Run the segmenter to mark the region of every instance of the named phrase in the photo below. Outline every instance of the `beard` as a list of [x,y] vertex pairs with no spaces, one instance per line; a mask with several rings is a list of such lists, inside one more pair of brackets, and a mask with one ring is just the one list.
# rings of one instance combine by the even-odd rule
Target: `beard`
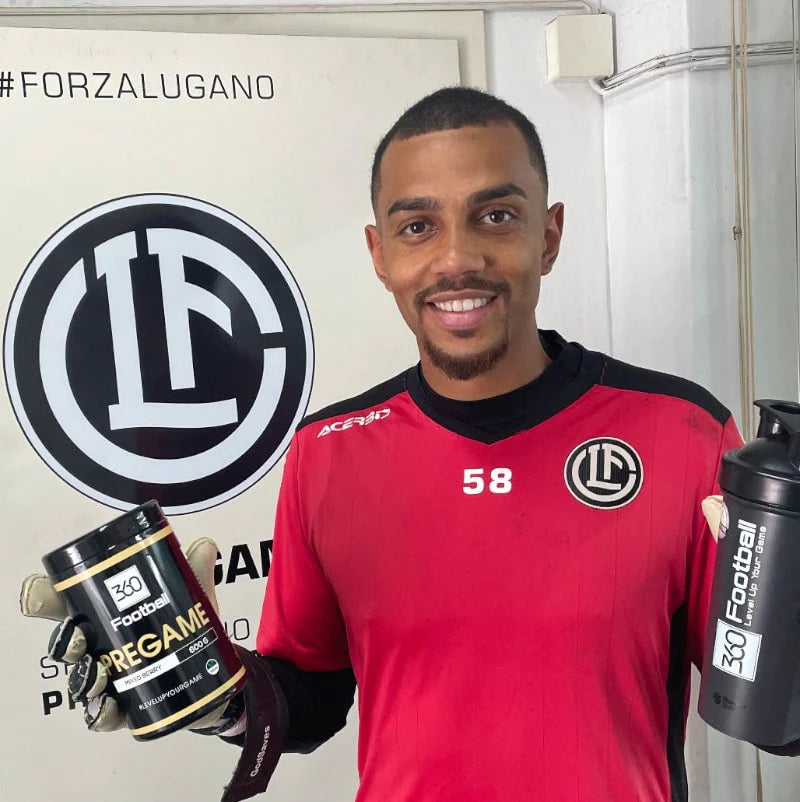
[[488,348],[476,353],[464,355],[455,355],[447,352],[433,343],[428,337],[423,334],[421,343],[433,366],[441,370],[448,378],[461,381],[468,381],[493,369],[498,362],[506,355],[509,347],[509,339],[507,325],[500,340]]
[[[509,320],[505,320],[501,337],[497,342],[480,352],[464,355],[451,354],[435,344],[423,331],[420,338],[420,344],[430,359],[433,366],[441,370],[448,378],[461,381],[467,381],[491,370],[507,353],[509,346]],[[445,276],[432,287],[418,293],[415,298],[415,306],[421,322],[424,306],[428,298],[435,293],[471,289],[491,292],[497,296],[510,298],[510,287],[506,281],[491,281],[475,276],[468,276],[465,280],[458,282]],[[472,331],[452,332],[457,337],[468,340],[472,335]]]

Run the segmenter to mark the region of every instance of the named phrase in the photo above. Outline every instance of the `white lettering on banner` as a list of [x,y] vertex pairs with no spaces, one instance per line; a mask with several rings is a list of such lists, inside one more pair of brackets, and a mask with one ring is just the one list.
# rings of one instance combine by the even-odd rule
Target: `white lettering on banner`
[[366,426],[372,423],[386,418],[390,413],[391,409],[381,409],[383,410],[373,411],[365,416],[354,416],[341,421],[336,421],[323,427],[316,437],[320,438],[334,432],[344,431],[354,426]]

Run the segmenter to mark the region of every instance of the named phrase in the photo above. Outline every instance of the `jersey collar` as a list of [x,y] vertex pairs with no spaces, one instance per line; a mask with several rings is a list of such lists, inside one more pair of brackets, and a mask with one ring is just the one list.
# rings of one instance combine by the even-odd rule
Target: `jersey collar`
[[425,380],[419,363],[406,373],[406,387],[412,399],[423,413],[440,425],[460,435],[489,444],[496,442],[530,428],[552,417],[575,401],[599,380],[602,370],[602,358],[600,354],[590,352],[576,343],[567,343],[556,331],[540,331],[539,335],[543,346],[552,362],[540,376],[532,382],[503,395],[475,401],[460,401],[447,398],[436,393]]

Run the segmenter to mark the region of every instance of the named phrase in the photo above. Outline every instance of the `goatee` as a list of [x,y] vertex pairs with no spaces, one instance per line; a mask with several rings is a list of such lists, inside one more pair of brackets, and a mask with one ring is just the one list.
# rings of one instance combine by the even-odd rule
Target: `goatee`
[[492,346],[478,353],[461,356],[450,354],[437,346],[424,335],[422,339],[422,346],[429,357],[433,366],[441,370],[448,378],[461,381],[468,381],[493,369],[498,362],[506,355],[509,345],[508,335],[505,331],[502,339]]
[[[453,355],[438,347],[423,332],[421,340],[422,347],[429,357],[433,366],[439,369],[450,379],[467,381],[491,370],[508,351],[509,343],[508,321],[506,319],[502,336],[498,342],[483,351],[465,356]],[[441,278],[435,285],[417,293],[414,300],[421,321],[427,299],[438,293],[471,289],[490,293],[495,297],[510,298],[510,285],[504,281],[491,281],[475,275],[468,275],[459,282],[447,276]],[[468,340],[474,333],[470,331],[453,331],[454,336]]]

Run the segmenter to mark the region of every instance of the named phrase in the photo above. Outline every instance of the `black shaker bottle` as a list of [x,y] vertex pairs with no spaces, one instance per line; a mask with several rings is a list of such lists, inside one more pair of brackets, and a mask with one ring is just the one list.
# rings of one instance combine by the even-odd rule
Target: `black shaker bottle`
[[761,413],[756,439],[724,455],[719,476],[724,503],[707,630],[698,713],[712,727],[732,737],[762,746],[781,746],[800,738],[800,404],[780,401],[756,401]]
[[114,695],[135,739],[152,740],[192,723],[224,703],[245,685],[245,670],[215,611],[186,560],[174,534],[158,503],[152,500],[44,556],[42,561],[56,589],[64,598],[70,614],[75,615],[87,637],[88,648],[109,669],[109,691]]

